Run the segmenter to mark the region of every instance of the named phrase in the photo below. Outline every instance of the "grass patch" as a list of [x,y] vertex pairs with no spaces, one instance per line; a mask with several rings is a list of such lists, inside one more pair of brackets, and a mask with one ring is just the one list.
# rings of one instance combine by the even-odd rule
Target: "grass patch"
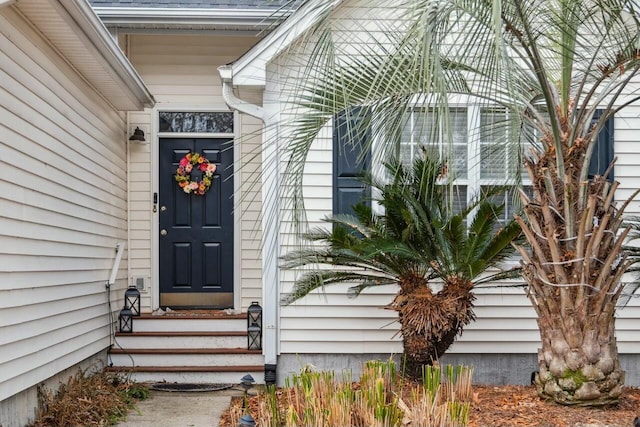
[[65,427],[70,426],[101,427],[115,424],[126,419],[127,412],[134,409],[137,401],[146,399],[149,395],[149,390],[143,385],[129,381],[120,375],[113,373],[100,372],[88,375],[84,371],[80,371],[62,384],[56,392],[42,388],[38,389],[39,397],[39,409],[36,419],[29,427]]

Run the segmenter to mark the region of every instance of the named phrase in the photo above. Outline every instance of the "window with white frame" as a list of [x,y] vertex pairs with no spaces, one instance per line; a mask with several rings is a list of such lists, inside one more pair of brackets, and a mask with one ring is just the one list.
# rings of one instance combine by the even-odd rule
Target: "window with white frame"
[[447,165],[449,176],[454,179],[453,194],[453,208],[457,211],[468,205],[473,199],[483,192],[491,191],[498,187],[506,189],[493,197],[496,202],[505,204],[502,221],[510,220],[518,208],[515,185],[517,176],[522,170],[519,145],[513,143],[518,134],[506,109],[472,105],[466,105],[442,109],[415,107],[408,112],[401,135],[399,155],[403,162],[408,163],[423,149],[435,155]]
[[[505,190],[500,194],[492,196],[497,203],[504,203],[505,208],[502,214],[502,221],[510,220],[520,208],[517,183],[519,178],[523,189],[530,197],[532,190],[528,177],[523,168],[521,156],[530,152],[532,144],[539,136],[534,128],[527,128],[523,133],[518,120],[510,120],[508,109],[468,103],[441,108],[415,107],[406,112],[399,134],[399,158],[407,164],[424,149],[430,152],[446,163],[448,170],[447,176],[455,179],[451,191],[454,211],[459,211],[479,195],[498,187]],[[385,160],[380,144],[374,144],[374,151],[377,155],[370,157],[371,153],[364,156],[356,152],[349,152],[352,160],[340,161],[338,157],[334,157],[334,213],[345,213],[349,204],[361,200],[368,202],[367,191],[356,177],[372,165],[369,159]],[[590,167],[590,174],[603,174],[613,160],[614,122],[612,117],[598,136],[596,148]],[[337,121],[334,137],[334,155],[340,155],[340,148],[345,146],[345,141],[351,138],[338,130],[342,128]],[[340,209],[335,210],[341,192],[345,194],[357,194],[351,198],[345,198]],[[373,189],[373,209],[380,214],[383,210],[374,200],[380,195]],[[371,123],[371,110],[357,110],[359,114],[364,114],[368,117],[366,130]],[[382,132],[358,132],[358,137],[365,139]],[[350,143],[349,147],[367,147],[361,140],[359,144]],[[517,139],[529,141],[517,145]],[[613,181],[613,172],[608,178]],[[603,113],[596,111],[597,116]]]

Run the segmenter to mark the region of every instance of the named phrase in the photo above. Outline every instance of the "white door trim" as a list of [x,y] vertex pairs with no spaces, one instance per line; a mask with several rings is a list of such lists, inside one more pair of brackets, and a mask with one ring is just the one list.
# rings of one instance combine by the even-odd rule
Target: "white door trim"
[[[237,201],[242,199],[240,179],[235,179],[235,175],[241,166],[240,144],[236,144],[240,135],[240,123],[239,114],[234,111],[234,134],[202,133],[159,133],[159,111],[217,112],[232,112],[225,104],[205,108],[201,106],[170,105],[166,104],[159,107],[157,106],[152,109],[151,125],[152,135],[148,136],[151,144],[151,154],[152,158],[151,171],[151,204],[153,205],[153,194],[159,194],[159,139],[164,138],[181,137],[208,138],[232,137],[234,141],[233,147],[234,169],[234,234],[233,275],[234,309],[241,310],[241,221],[237,215],[242,213],[237,211]],[[151,232],[151,309],[155,311],[159,308],[160,297],[159,280],[159,208],[156,212],[152,211]]]

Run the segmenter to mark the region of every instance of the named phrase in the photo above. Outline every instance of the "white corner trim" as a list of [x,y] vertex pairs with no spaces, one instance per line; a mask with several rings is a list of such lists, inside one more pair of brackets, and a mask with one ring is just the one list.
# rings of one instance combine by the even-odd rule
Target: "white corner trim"
[[[262,293],[263,315],[263,352],[266,364],[277,364],[278,343],[279,269],[278,262],[279,256],[279,202],[278,197],[263,197],[261,213],[262,217]],[[262,161],[263,168],[266,159],[277,159],[278,151],[275,137],[269,137],[270,133],[277,132],[274,121],[264,108],[238,98],[233,92],[232,71],[230,66],[222,66],[218,68],[223,86],[222,92],[224,100],[230,108],[257,118],[263,122]],[[280,178],[278,173],[261,173],[263,195],[266,188],[273,195],[279,195]]]

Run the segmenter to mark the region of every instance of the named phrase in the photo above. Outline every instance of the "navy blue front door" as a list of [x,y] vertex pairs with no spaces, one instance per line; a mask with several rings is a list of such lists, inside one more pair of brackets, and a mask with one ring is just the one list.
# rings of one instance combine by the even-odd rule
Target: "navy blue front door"
[[[234,266],[233,251],[233,156],[232,141],[228,139],[172,138],[162,138],[159,142],[159,220],[160,306],[175,308],[233,308],[233,270]],[[181,159],[189,152],[203,155],[216,166],[210,189],[203,195],[187,194],[174,179]],[[191,180],[200,179],[201,172],[192,172]]]

